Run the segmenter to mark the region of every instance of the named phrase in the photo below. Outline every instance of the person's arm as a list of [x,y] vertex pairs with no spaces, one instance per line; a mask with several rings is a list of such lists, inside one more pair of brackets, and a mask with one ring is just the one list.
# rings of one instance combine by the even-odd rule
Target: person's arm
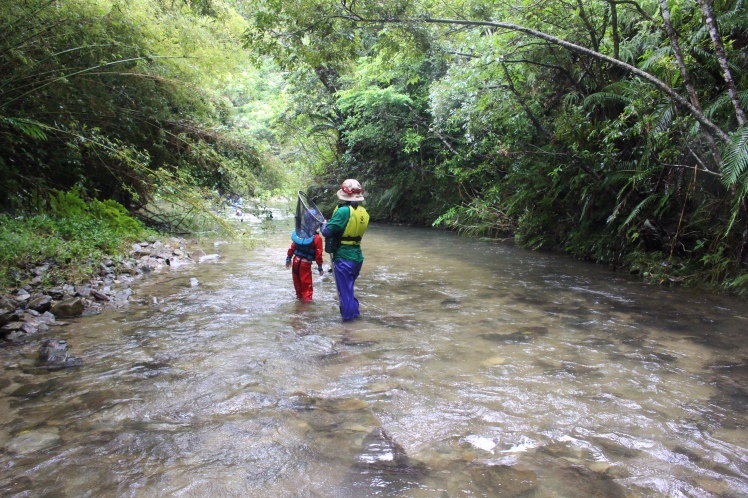
[[321,226],[321,232],[323,236],[328,237],[341,234],[345,231],[350,215],[350,209],[348,206],[344,206],[337,209],[331,219]]
[[287,256],[285,264],[286,268],[290,268],[291,264],[292,257],[295,250],[295,242],[292,242],[291,246],[290,247],[287,252]]
[[322,268],[323,260],[323,241],[321,236],[317,234],[314,235],[315,260],[318,266],[318,270],[321,276],[323,273],[323,266]]

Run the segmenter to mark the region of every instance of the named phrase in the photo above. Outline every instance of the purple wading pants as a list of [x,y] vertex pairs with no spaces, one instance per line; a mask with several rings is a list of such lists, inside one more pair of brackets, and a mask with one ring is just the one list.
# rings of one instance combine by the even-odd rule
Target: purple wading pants
[[359,303],[354,294],[354,284],[359,274],[363,264],[343,259],[334,261],[333,265],[336,284],[340,302],[340,311],[343,321],[350,320],[359,317]]

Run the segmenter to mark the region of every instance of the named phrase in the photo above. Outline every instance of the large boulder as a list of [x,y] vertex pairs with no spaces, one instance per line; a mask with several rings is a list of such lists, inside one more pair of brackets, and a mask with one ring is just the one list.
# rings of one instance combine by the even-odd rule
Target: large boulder
[[57,318],[68,318],[80,316],[83,313],[85,306],[84,300],[79,297],[66,299],[55,304],[51,307],[50,312]]

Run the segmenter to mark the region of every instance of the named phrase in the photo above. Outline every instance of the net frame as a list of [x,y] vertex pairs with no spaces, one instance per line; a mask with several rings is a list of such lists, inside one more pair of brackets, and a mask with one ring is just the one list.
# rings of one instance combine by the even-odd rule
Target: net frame
[[[326,220],[317,206],[308,197],[303,191],[298,191],[298,195],[295,218],[295,227],[297,235],[303,238],[311,237],[316,231]],[[310,218],[314,220],[314,226],[310,226],[309,222]]]

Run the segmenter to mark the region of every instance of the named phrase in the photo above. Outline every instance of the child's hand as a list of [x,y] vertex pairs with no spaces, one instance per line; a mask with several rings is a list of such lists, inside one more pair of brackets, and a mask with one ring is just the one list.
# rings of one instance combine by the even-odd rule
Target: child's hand
[[291,259],[290,257],[287,257],[285,262],[285,266],[287,269],[291,268],[292,264]]
[[322,266],[323,265],[318,265],[318,271],[320,276],[322,276],[324,274],[324,270]]

